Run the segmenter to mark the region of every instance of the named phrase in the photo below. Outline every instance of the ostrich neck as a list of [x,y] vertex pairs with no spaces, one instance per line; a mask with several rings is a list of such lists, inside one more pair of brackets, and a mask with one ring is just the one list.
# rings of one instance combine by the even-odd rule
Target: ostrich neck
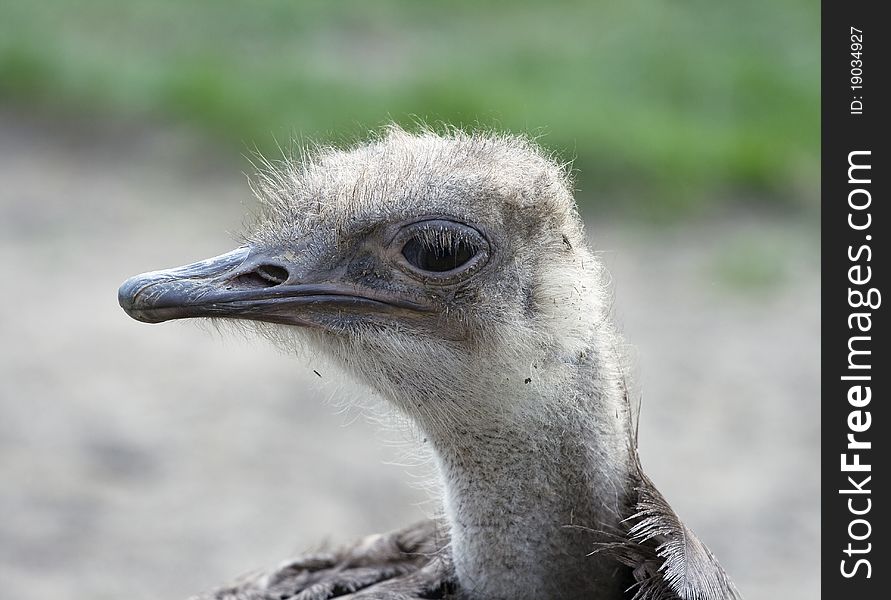
[[619,390],[596,380],[590,370],[575,366],[574,378],[562,385],[529,387],[523,402],[536,410],[465,422],[446,432],[429,432],[445,488],[445,512],[449,524],[456,573],[466,596],[473,599],[575,598],[604,599],[620,598],[627,585],[623,570],[605,554],[591,554],[598,542],[606,541],[605,531],[616,532],[627,497],[629,455],[628,416]]

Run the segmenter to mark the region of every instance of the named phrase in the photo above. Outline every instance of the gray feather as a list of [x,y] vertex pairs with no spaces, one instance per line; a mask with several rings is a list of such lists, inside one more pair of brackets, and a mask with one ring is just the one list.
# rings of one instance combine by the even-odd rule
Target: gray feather
[[609,551],[622,562],[632,568],[636,583],[632,600],[741,600],[741,596],[728,576],[709,549],[681,520],[642,469],[638,459],[637,464],[638,481],[635,487],[637,498],[632,514],[626,521],[629,526],[626,540],[609,546]]
[[449,556],[443,552],[444,540],[438,523],[431,519],[388,534],[372,535],[332,551],[308,554],[286,561],[274,569],[248,574],[232,584],[203,595],[196,596],[191,600],[325,600],[332,598],[399,600],[445,599],[456,586]]

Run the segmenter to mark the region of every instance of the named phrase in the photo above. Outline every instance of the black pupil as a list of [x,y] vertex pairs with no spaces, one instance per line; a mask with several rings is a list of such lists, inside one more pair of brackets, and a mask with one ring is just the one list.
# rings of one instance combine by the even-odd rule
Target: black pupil
[[402,254],[410,264],[419,269],[432,272],[446,272],[457,268],[467,263],[476,253],[475,249],[463,240],[457,240],[447,248],[437,245],[430,246],[416,237],[407,242],[403,248]]

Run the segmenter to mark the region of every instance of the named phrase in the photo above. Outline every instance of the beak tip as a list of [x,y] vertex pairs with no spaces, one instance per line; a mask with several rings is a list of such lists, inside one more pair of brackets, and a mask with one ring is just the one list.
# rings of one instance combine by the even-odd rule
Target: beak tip
[[132,318],[139,321],[148,322],[147,315],[140,309],[139,292],[146,287],[147,283],[144,276],[138,275],[128,279],[119,287],[118,294],[118,302],[122,309]]
[[160,281],[153,273],[146,273],[129,278],[121,285],[118,291],[118,300],[121,307],[128,315],[135,320],[146,323],[159,323],[169,319],[158,308],[152,300],[143,292]]
[[134,307],[138,290],[139,276],[128,278],[119,288],[118,293],[118,300],[121,308],[128,312]]

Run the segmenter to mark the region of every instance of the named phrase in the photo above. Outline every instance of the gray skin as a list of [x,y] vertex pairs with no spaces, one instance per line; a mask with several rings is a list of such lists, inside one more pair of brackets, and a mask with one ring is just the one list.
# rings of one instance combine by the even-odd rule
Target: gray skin
[[365,540],[331,553],[303,557],[207,596],[249,600],[296,597],[518,599],[737,598],[735,590],[705,547],[683,526],[640,469],[636,451],[635,417],[626,393],[624,344],[611,319],[607,275],[587,243],[565,170],[527,139],[507,135],[421,132],[413,135],[392,126],[377,138],[348,150],[318,149],[299,160],[265,165],[254,186],[263,207],[243,246],[227,254],[187,266],[133,277],[120,288],[120,304],[132,317],[149,323],[196,316],[246,320],[285,348],[311,346],[369,386],[412,422],[429,442],[441,478],[443,519]]

